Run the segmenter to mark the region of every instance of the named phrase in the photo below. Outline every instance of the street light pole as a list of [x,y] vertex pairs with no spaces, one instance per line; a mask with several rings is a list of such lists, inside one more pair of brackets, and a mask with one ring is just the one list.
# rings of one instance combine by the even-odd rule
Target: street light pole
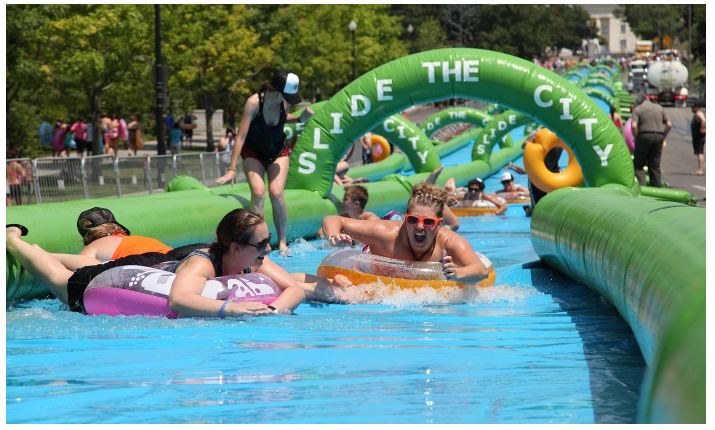
[[413,24],[409,24],[407,28],[409,45],[409,52],[407,53],[411,54],[413,50],[412,35],[414,29],[412,25]]
[[688,87],[689,95],[692,90],[691,75],[693,58],[692,51],[692,5],[688,5],[688,64]]
[[163,65],[161,49],[160,12],[160,5],[154,5],[155,19],[155,107],[155,115],[157,146],[157,154],[162,155],[166,154],[166,142],[163,133],[163,128],[162,111],[164,106],[165,92],[163,74]]
[[355,33],[357,28],[357,24],[355,20],[351,20],[348,26],[351,33],[352,43],[352,80],[354,81],[356,78],[356,54]]

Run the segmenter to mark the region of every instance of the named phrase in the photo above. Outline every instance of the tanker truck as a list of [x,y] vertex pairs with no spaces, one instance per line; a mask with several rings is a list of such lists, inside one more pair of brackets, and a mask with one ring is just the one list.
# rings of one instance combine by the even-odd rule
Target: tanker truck
[[653,62],[649,66],[647,72],[647,79],[649,84],[656,89],[655,94],[648,95],[652,100],[657,102],[662,105],[685,106],[687,99],[688,91],[685,85],[688,78],[688,71],[685,65],[675,58],[671,58]]

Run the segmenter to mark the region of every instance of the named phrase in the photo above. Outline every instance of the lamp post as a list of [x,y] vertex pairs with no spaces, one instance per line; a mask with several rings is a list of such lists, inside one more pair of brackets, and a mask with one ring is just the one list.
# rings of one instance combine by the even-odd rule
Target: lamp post
[[351,20],[347,28],[351,31],[352,45],[352,80],[354,81],[356,78],[356,52],[355,37],[355,33],[357,28],[357,24],[355,20]]
[[407,30],[409,43],[409,53],[411,54],[413,50],[412,35],[414,29],[412,25],[413,24],[409,24],[406,30]]
[[161,47],[160,5],[154,5],[155,19],[154,32],[155,30],[155,116],[157,143],[157,154],[162,155],[166,153],[166,144],[162,126],[163,125],[162,112],[164,107],[166,87],[164,87],[163,72],[163,65]]

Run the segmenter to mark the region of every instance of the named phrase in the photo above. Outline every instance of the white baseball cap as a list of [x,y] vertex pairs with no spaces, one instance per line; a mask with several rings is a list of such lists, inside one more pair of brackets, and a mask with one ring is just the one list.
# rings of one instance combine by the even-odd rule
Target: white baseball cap
[[298,92],[299,83],[299,79],[296,74],[283,70],[277,70],[273,75],[270,82],[272,87],[277,91],[281,92],[285,100],[292,105],[300,103],[301,98]]
[[501,182],[509,181],[513,181],[514,179],[511,173],[510,172],[506,172],[501,175]]

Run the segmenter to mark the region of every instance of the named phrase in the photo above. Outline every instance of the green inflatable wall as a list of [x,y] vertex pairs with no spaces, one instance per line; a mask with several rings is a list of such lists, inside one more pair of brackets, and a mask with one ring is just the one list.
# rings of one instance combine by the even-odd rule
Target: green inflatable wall
[[551,266],[594,289],[614,305],[633,331],[648,367],[639,410],[641,422],[679,423],[705,423],[705,376],[705,209],[643,197],[632,197],[624,187],[610,186],[602,189],[584,189],[568,188],[555,191],[540,200],[533,211],[531,228],[533,246],[542,259]]

